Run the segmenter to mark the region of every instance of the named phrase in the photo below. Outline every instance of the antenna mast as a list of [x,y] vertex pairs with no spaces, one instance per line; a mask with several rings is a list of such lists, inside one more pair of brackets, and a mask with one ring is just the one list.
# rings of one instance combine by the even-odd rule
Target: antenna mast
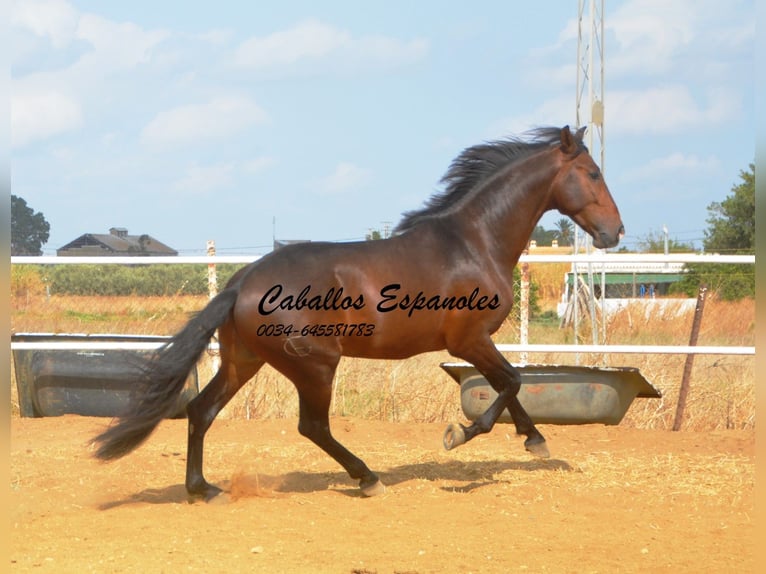
[[[578,0],[577,74],[576,91],[576,120],[577,128],[587,125],[586,142],[592,156],[597,159],[603,173],[605,169],[604,115],[604,0]],[[592,263],[588,262],[587,267],[588,272],[589,302],[593,343],[598,345],[598,331],[596,323]],[[573,263],[573,315],[575,344],[578,344],[578,329],[579,325],[578,308],[579,276],[576,263]],[[574,252],[578,253],[580,249],[580,233],[577,225],[574,226]],[[590,254],[592,249],[592,238],[583,233],[586,253]],[[602,306],[602,323],[604,323],[604,313],[605,287],[602,274],[601,296]],[[588,3],[588,14],[584,12]]]
[[[597,158],[602,171],[604,171],[604,21],[604,0],[578,0],[577,90],[576,97],[576,116],[577,128],[587,124],[586,142],[593,157]],[[589,13],[585,14],[586,2],[589,7]]]

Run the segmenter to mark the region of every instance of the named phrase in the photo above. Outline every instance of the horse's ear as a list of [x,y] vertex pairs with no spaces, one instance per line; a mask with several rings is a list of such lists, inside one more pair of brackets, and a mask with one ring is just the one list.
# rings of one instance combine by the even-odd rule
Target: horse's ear
[[578,145],[574,138],[574,137],[568,125],[561,128],[561,151],[565,154],[570,154],[575,153],[578,149]]
[[579,141],[583,141],[583,138],[586,131],[586,126],[581,126],[577,131],[575,135],[575,138]]

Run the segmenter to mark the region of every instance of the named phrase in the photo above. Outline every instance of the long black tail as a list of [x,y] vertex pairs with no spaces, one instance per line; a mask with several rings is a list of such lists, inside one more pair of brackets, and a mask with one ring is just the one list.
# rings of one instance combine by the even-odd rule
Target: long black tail
[[146,440],[162,419],[167,417],[174,408],[190,371],[206,348],[215,331],[228,317],[237,299],[239,290],[236,284],[221,292],[178,333],[150,359],[145,366],[138,390],[126,414],[120,417],[116,423],[94,439],[98,446],[95,456],[103,460],[113,460],[128,454]]

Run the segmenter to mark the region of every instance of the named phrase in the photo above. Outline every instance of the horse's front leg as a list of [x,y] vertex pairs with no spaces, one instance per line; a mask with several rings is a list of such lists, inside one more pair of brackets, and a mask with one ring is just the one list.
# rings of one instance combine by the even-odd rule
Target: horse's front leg
[[459,356],[473,364],[498,394],[497,398],[479,418],[467,427],[459,423],[453,423],[448,426],[444,435],[444,447],[449,450],[467,442],[478,435],[490,432],[505,408],[508,408],[515,425],[517,434],[526,435],[525,448],[537,456],[547,459],[550,455],[545,439],[536,427],[520,403],[517,396],[521,386],[521,374],[499,352],[491,342],[463,351]]

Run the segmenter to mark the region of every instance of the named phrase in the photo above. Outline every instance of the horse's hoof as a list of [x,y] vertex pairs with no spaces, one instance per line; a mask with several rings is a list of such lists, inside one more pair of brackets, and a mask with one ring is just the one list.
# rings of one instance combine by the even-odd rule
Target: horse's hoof
[[205,484],[203,487],[191,489],[187,488],[188,502],[193,503],[199,501],[210,502],[215,500],[225,498],[220,496],[223,492],[223,490],[210,484]]
[[447,426],[443,436],[443,445],[446,450],[450,450],[465,443],[466,439],[464,427],[458,423],[452,423]]
[[230,503],[231,499],[230,494],[226,492],[221,491],[217,493],[206,499],[206,503],[213,505],[224,505]]
[[385,493],[386,489],[385,485],[378,478],[375,481],[369,484],[364,484],[360,483],[360,488],[362,492],[365,497],[372,497],[383,494]]
[[540,458],[550,458],[550,453],[545,440],[540,441],[538,440],[533,442],[531,439],[527,439],[524,444],[527,451]]

